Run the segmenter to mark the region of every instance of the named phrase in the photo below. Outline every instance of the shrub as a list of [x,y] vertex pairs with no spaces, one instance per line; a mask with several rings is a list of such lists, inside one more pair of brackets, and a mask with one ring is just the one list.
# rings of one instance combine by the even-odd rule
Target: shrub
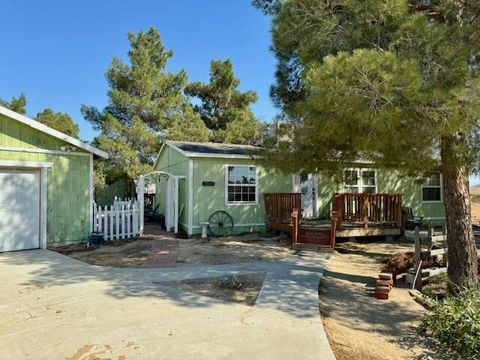
[[424,316],[421,327],[439,340],[445,345],[458,353],[461,359],[480,359],[480,287],[473,288],[461,291],[457,296],[450,296],[440,301],[435,301],[431,309],[430,313]]

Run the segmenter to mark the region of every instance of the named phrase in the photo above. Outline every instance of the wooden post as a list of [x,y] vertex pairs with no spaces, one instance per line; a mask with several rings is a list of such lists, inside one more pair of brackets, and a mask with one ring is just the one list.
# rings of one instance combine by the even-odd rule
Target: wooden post
[[415,258],[414,256],[415,264],[415,271],[416,275],[414,283],[415,288],[420,291],[422,283],[421,265],[422,267],[421,250],[421,244],[420,231],[418,226],[416,226],[415,229]]
[[368,228],[368,221],[369,223],[368,216],[368,210],[369,206],[368,201],[368,196],[362,196],[362,211],[364,226],[366,228]]

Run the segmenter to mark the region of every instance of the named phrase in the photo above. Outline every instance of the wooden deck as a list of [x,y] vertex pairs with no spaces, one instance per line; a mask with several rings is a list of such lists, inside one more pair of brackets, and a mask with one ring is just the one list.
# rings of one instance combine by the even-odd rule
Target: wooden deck
[[315,244],[331,248],[335,247],[335,239],[345,237],[388,236],[394,236],[401,235],[403,231],[402,224],[402,206],[403,194],[365,194],[351,193],[335,194],[331,219],[318,220],[320,219],[307,220],[301,218],[301,193],[274,193],[272,194],[264,194],[267,220],[267,228],[291,233],[294,244]]

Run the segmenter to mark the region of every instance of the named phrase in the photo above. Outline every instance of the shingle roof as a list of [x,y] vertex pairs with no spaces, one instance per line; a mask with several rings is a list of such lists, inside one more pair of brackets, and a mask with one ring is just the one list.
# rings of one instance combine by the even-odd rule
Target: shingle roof
[[242,158],[246,157],[250,158],[254,158],[254,152],[259,150],[259,147],[248,145],[227,144],[213,143],[184,142],[177,141],[166,141],[167,145],[171,145],[175,148],[180,149],[186,156],[193,157],[207,157],[211,156],[218,157],[237,157]]

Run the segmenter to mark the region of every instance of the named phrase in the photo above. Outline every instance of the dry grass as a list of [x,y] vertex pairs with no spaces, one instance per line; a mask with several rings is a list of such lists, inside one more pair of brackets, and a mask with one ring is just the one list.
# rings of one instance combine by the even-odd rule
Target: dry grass
[[394,242],[390,243],[347,243],[339,244],[336,253],[320,286],[320,306],[326,331],[335,354],[338,360],[361,359],[365,360],[404,359],[435,359],[440,358],[434,350],[434,346],[426,341],[417,331],[418,319],[425,310],[410,297],[406,288],[398,280],[390,295],[390,300],[385,301],[375,299],[372,293],[376,278],[382,266],[382,262],[395,253],[412,251],[413,244],[409,244]]
[[206,240],[196,238],[188,239],[179,239],[178,243],[177,258],[177,266],[192,266],[206,264],[214,265],[235,263],[261,261],[272,261],[281,259],[295,252],[289,248],[289,240],[283,237],[271,238],[263,238],[258,234],[247,234],[249,235],[227,237],[223,238],[213,238]]
[[151,254],[152,240],[134,240],[132,241],[123,241],[117,245],[103,245],[91,251],[76,251],[66,254],[67,255],[90,264],[94,265],[110,267],[141,267]]

